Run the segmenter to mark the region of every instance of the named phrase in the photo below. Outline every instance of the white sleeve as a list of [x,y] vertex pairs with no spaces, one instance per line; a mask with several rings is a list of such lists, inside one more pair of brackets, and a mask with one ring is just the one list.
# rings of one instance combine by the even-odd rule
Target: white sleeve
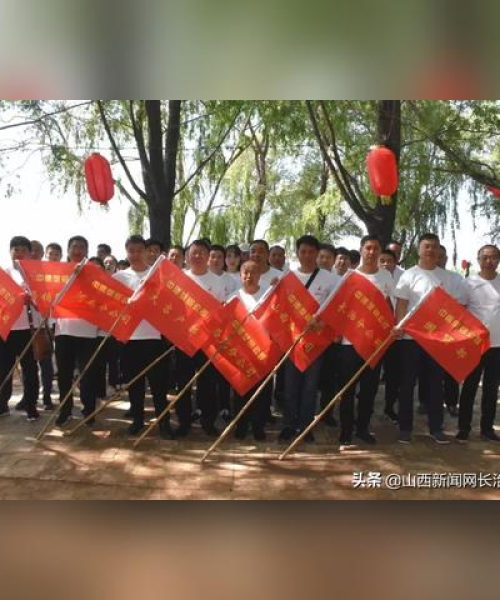
[[405,300],[409,300],[411,291],[411,275],[409,271],[405,271],[401,276],[394,292],[395,298]]

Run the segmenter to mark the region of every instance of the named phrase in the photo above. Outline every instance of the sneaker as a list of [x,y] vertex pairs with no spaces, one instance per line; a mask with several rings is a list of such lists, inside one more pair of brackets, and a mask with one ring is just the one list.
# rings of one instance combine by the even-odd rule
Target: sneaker
[[311,430],[304,436],[303,441],[306,443],[315,443],[315,438]]
[[188,436],[190,432],[191,428],[189,424],[181,424],[177,429],[174,434],[176,438],[184,438]]
[[144,423],[142,422],[133,422],[128,428],[127,430],[129,435],[134,436],[138,435],[142,430],[144,427]]
[[352,438],[347,436],[345,437],[341,437],[339,441],[340,448],[341,452],[342,450],[346,450],[352,447],[353,447]]
[[171,427],[171,426],[170,422],[166,421],[168,422],[162,422],[159,426],[159,433],[161,438],[165,440],[171,440],[175,439],[175,435]]
[[197,410],[194,410],[191,416],[191,420],[193,424],[195,422],[201,419],[201,414],[202,414],[200,409],[195,409]]
[[40,415],[36,409],[32,411],[27,415],[27,421],[30,422],[34,422],[39,420],[40,419]]
[[54,406],[52,402],[50,403],[45,403],[43,407],[43,410],[47,412],[49,412],[53,411],[55,407]]
[[209,426],[204,426],[203,428],[207,436],[216,438],[219,437],[220,433],[214,425],[207,425]]
[[92,418],[85,422],[85,426],[90,428],[91,427],[95,424],[96,420],[95,421],[95,417],[92,417]]
[[430,438],[437,444],[442,445],[446,445],[450,444],[450,440],[449,436],[448,436],[442,432],[433,432],[435,433],[430,433]]
[[457,407],[455,406],[448,406],[448,411],[451,417],[458,417],[459,415],[459,411]]
[[469,440],[469,433],[465,431],[459,431],[455,437],[455,439],[458,443],[462,444],[466,444]]
[[126,411],[123,416],[124,416],[125,419],[131,419],[133,416],[132,410],[130,409]]
[[372,445],[376,445],[377,441],[374,435],[368,431],[364,432],[365,431],[359,432],[359,431],[355,434],[358,439],[360,439],[367,444]]
[[280,433],[278,438],[280,442],[288,442],[292,440],[295,436],[295,432],[292,428],[285,427]]
[[500,442],[500,438],[493,429],[489,431],[485,431],[481,433],[481,439],[485,441],[489,441]]
[[278,420],[276,416],[270,413],[269,414],[266,419],[267,424],[273,425],[277,423],[277,419]]
[[398,442],[402,444],[410,444],[412,441],[412,436],[410,432],[400,432],[399,436],[398,437]]
[[398,424],[399,420],[397,413],[392,409],[385,409],[384,414],[385,418],[393,423]]
[[246,427],[236,427],[236,429],[234,435],[235,439],[242,441],[246,438],[248,431]]
[[334,428],[338,426],[338,421],[331,415],[327,415],[322,421],[326,426]]
[[230,413],[228,409],[224,409],[220,411],[220,417],[225,423],[229,423],[231,420],[231,418]]
[[71,418],[71,414],[60,414],[57,418],[55,422],[56,426],[61,427],[68,423],[68,422]]
[[253,436],[255,441],[261,442],[266,441],[266,434],[264,430],[262,429],[255,429],[253,432]]
[[9,416],[10,415],[10,411],[8,407],[9,406],[5,406],[0,408],[0,418]]

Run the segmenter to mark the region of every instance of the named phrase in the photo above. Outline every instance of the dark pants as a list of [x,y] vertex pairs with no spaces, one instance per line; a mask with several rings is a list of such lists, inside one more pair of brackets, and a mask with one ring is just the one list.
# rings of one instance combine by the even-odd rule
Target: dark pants
[[284,406],[285,398],[285,365],[282,365],[278,370],[275,376],[274,397],[275,405],[281,408],[285,407]]
[[[166,409],[166,396],[168,389],[168,357],[165,357],[129,388],[128,392],[131,405],[131,412],[134,423],[143,425],[144,421],[144,410],[146,390],[146,379],[151,389],[156,417]],[[167,345],[163,340],[157,339],[132,340],[123,346],[122,357],[125,384],[135,377],[163,353],[167,350]],[[167,416],[164,421],[166,424],[169,420]]]
[[452,376],[445,372],[444,377],[444,399],[445,403],[448,408],[455,408],[458,406],[459,396],[459,384]]
[[294,430],[303,430],[310,424],[314,417],[319,384],[319,380],[322,364],[322,356],[320,356],[303,374],[290,360],[286,362],[285,381],[285,394],[284,423],[285,427]]
[[[14,365],[17,359],[22,353],[24,349],[31,339],[31,331],[29,330],[11,331],[6,341],[0,344],[0,385],[4,381]],[[22,377],[24,392],[23,398],[26,406],[26,411],[28,415],[35,413],[39,392],[39,382],[37,365],[33,355],[32,347],[30,348],[21,361]],[[2,389],[0,396],[0,407],[5,410],[12,395],[12,376]]]
[[399,419],[400,431],[410,433],[413,429],[413,409],[415,385],[420,372],[420,365],[424,366],[422,372],[426,374],[425,387],[425,401],[428,408],[428,415],[429,429],[432,434],[442,432],[443,422],[443,389],[444,371],[414,340],[401,340],[396,343],[401,355],[401,375]]
[[45,403],[49,403],[53,389],[53,385],[54,371],[52,360],[52,356],[49,357],[39,362],[42,382],[43,392],[43,398]]
[[494,425],[500,380],[500,348],[490,348],[483,356],[479,365],[469,376],[465,381],[462,390],[460,398],[459,415],[459,430],[469,433],[471,429],[474,402],[481,377],[483,375],[483,381],[481,407],[481,421],[480,426],[483,433],[491,431]]
[[387,351],[383,360],[385,376],[385,412],[394,411],[394,408],[399,399],[399,395],[401,379],[401,356],[398,344],[394,342]]
[[321,401],[320,403],[321,409],[324,409],[330,401],[331,401],[341,388],[340,386],[339,353],[340,344],[334,343],[326,350],[323,356],[323,363],[321,369],[320,379]]
[[219,410],[226,410],[230,411],[230,405],[231,387],[228,381],[217,371],[216,371],[215,375],[216,379],[217,395],[219,406]]
[[[271,401],[273,389],[272,379],[265,387],[259,396],[255,399],[250,408],[236,425],[238,430],[246,432],[250,423],[254,433],[259,432],[263,432],[267,419],[269,405]],[[236,394],[235,401],[235,409],[237,414],[253,395],[260,385],[260,384],[252,389],[243,397]]]
[[[95,351],[98,343],[97,338],[82,338],[65,335],[56,336],[55,344],[60,402],[64,399],[73,385],[75,368],[82,372]],[[97,393],[96,382],[96,365],[94,361],[80,382],[80,395],[83,406],[83,414],[87,416],[95,410]],[[73,406],[73,394],[61,410],[61,416],[70,416]]]
[[[371,417],[373,413],[375,398],[378,388],[380,377],[381,362],[374,369],[366,368],[357,383],[351,386],[345,393],[340,402],[340,410],[341,438],[350,438],[353,433],[355,423],[356,429],[360,434],[369,432]],[[365,363],[364,359],[357,353],[352,345],[340,345],[338,352],[338,359],[340,367],[340,385],[343,387]],[[356,389],[359,384],[357,419],[355,417],[355,403]]]
[[[197,380],[196,389],[196,399],[197,407],[202,411],[201,422],[202,426],[206,429],[213,426],[217,417],[217,411],[216,380],[217,374],[215,369],[211,363],[209,366]],[[177,352],[178,367],[179,391],[181,391],[194,375],[208,360],[206,356],[200,351],[191,358],[179,350]],[[189,426],[191,422],[192,408],[191,391],[190,389],[177,404],[177,412],[181,426]]]

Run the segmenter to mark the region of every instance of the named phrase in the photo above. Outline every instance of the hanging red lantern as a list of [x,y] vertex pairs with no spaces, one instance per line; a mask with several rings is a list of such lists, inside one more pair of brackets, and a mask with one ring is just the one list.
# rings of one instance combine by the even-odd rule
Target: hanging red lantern
[[500,198],[500,189],[496,188],[492,186],[489,186],[488,188],[491,193],[497,197]]
[[378,196],[389,199],[396,191],[398,187],[398,171],[396,157],[393,151],[384,146],[375,146],[369,153],[367,157],[367,164],[370,186],[373,192]]
[[112,176],[110,164],[107,159],[98,153],[93,153],[85,162],[85,176],[88,193],[93,201],[105,204],[110,201],[114,194],[114,181]]
[[467,269],[469,264],[467,260],[466,261],[465,259],[461,261],[461,266],[464,271]]

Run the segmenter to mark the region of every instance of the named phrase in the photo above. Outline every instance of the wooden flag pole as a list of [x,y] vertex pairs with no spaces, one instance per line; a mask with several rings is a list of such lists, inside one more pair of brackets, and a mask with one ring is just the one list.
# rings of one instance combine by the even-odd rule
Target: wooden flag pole
[[208,457],[225,439],[263,391],[269,382],[283,364],[289,357],[297,345],[308,331],[305,331],[295,340],[293,344],[261,384],[249,400],[248,400],[235,417],[227,426],[219,437],[205,453],[201,460],[203,464]]
[[176,347],[172,346],[164,352],[146,367],[130,381],[120,390],[113,394],[112,397],[105,401],[83,420],[79,422],[75,428],[64,433],[64,437],[69,437],[74,434],[89,421],[94,418],[99,414],[110,404],[116,401],[129,390],[129,388],[150,371],[155,366],[170,354]]

